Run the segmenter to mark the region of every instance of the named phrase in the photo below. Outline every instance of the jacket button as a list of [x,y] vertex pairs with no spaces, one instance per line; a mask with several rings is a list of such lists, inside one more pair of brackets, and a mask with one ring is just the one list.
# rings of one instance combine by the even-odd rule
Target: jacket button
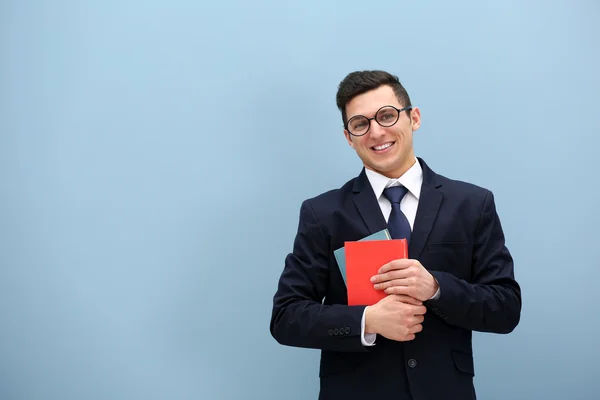
[[411,368],[415,368],[417,364],[417,361],[414,359],[409,359],[408,362],[408,366]]
[[351,331],[349,327],[346,327],[345,329],[345,333],[348,334],[350,334],[350,330]]
[[334,330],[334,335],[339,335],[339,330],[340,329],[336,328]]
[[328,333],[331,337],[333,335],[333,331],[334,330],[330,329],[329,328]]

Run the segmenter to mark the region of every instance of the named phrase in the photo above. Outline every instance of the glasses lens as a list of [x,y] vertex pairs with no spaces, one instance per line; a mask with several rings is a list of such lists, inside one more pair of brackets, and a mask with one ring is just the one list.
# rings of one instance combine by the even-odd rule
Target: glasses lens
[[380,125],[388,127],[394,125],[398,119],[399,115],[397,110],[392,107],[384,107],[378,112],[376,117],[377,121]]
[[369,121],[363,116],[357,116],[350,119],[348,123],[348,130],[354,135],[363,135],[368,131],[369,127]]

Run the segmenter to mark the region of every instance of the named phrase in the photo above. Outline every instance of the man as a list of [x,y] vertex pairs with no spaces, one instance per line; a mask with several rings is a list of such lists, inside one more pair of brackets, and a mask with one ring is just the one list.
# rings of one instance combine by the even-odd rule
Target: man
[[[438,175],[420,158],[414,157],[413,134],[421,124],[420,110],[414,106],[397,77],[382,71],[362,71],[349,74],[339,85],[336,102],[342,114],[345,138],[365,165],[359,175],[341,187],[302,202],[299,225],[292,252],[287,257],[274,299],[270,331],[280,344],[321,350],[319,399],[364,400],[368,399],[433,400],[476,399],[473,378],[472,331],[506,333],[512,332],[520,320],[521,290],[514,277],[512,257],[508,251],[492,193],[485,189]],[[332,252],[348,241],[358,240],[387,227],[394,238],[406,238],[409,243],[408,259],[393,261],[383,266],[372,281],[375,288],[389,295],[372,306],[348,306],[345,283]]]

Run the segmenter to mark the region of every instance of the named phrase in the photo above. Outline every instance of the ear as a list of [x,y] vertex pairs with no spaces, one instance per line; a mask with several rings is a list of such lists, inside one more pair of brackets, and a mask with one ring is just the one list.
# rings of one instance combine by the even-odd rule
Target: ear
[[418,107],[414,107],[411,111],[410,113],[411,123],[413,131],[415,131],[419,129],[421,122],[420,110]]
[[344,129],[344,134],[349,145],[353,148],[354,148],[354,144],[352,140],[352,137],[346,129]]

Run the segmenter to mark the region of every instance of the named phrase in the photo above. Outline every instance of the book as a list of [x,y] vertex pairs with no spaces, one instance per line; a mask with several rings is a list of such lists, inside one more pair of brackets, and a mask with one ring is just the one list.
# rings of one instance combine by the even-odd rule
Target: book
[[[346,248],[342,247],[334,251],[334,255],[338,264],[341,274],[346,284],[346,260],[345,249]],[[379,240],[390,240],[391,236],[387,228],[380,231],[374,233],[360,240],[360,241]]]
[[348,305],[371,305],[375,304],[388,295],[382,290],[376,290],[370,278],[378,273],[378,270],[385,264],[396,259],[408,258],[408,247],[406,239],[393,239],[389,240],[378,240],[345,242],[346,274],[348,301]]

